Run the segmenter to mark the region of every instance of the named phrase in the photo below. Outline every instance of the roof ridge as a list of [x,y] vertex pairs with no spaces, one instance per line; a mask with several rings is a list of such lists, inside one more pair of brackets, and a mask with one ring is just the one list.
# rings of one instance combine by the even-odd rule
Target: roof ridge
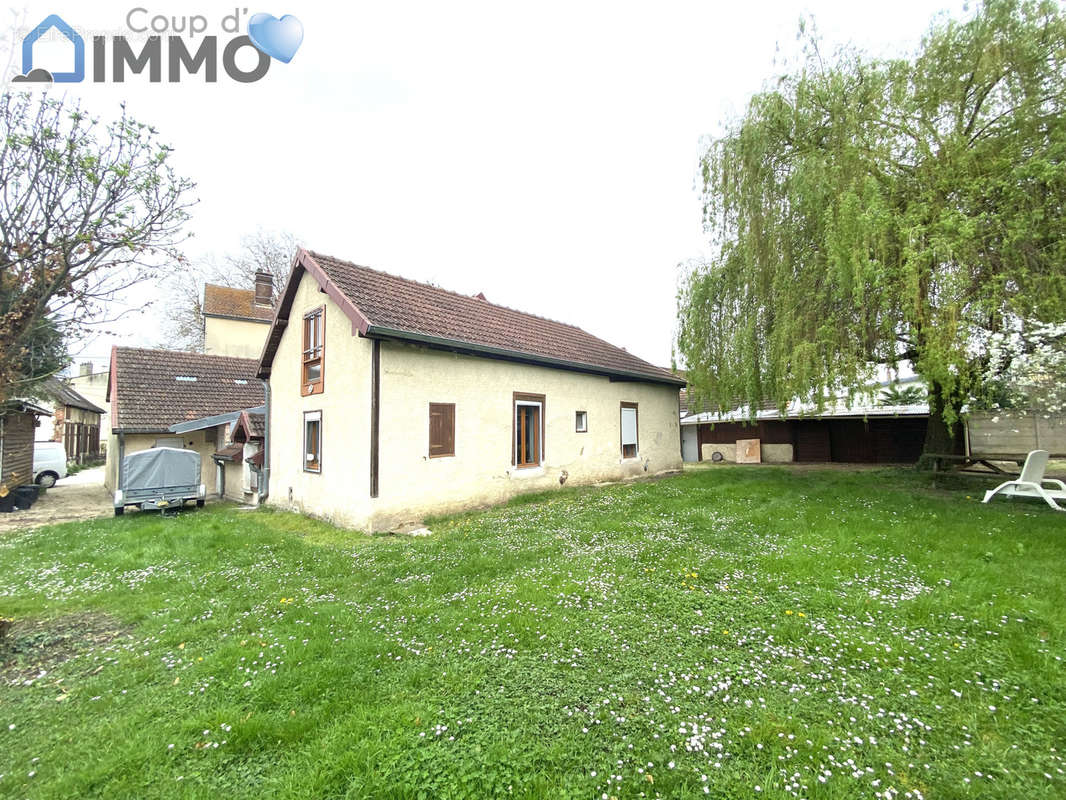
[[477,297],[441,287],[423,281],[419,281],[376,268],[358,264],[349,260],[312,250],[306,251],[313,257],[320,257],[353,267],[389,277],[410,284],[430,289],[464,299],[481,303],[500,309],[571,328],[587,335],[592,336],[607,344],[611,344],[578,326],[570,323],[525,311]]
[[116,350],[121,351],[131,351],[151,353],[163,353],[179,355],[189,355],[201,358],[252,362],[258,364],[258,359],[254,358],[247,358],[218,354],[210,354],[187,350],[175,350],[164,348],[145,348],[120,345],[116,345]]

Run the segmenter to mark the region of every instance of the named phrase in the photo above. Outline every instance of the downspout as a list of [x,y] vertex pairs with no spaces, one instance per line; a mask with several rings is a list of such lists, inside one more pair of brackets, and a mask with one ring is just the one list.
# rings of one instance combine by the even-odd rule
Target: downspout
[[679,437],[679,446],[682,464],[683,468],[684,460],[684,444],[683,427],[681,423],[681,411],[680,388],[677,394]]
[[124,467],[125,436],[124,432],[120,431],[117,436],[118,450],[118,456],[115,483],[116,490],[124,490]]
[[2,484],[4,472],[3,468],[4,460],[4,439],[5,419],[5,415],[0,415],[0,484]]
[[260,472],[259,487],[259,503],[265,503],[269,496],[270,458],[271,401],[270,385],[268,380],[260,379],[264,387],[265,407],[265,417],[263,451],[263,467]]

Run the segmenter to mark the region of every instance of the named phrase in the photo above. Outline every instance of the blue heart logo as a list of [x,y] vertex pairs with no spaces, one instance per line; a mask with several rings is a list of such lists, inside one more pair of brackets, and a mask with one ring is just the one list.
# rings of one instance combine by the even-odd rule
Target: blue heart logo
[[303,24],[293,15],[284,15],[280,20],[269,14],[263,13],[256,13],[248,21],[248,35],[253,44],[262,52],[284,63],[289,63],[302,43],[303,35]]

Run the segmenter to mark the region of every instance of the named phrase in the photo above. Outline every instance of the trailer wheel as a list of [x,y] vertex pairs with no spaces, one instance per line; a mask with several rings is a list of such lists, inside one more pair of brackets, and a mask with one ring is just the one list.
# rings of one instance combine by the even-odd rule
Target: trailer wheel
[[118,517],[124,515],[125,507],[121,506],[114,509],[114,516]]
[[196,507],[199,508],[203,508],[205,504],[205,499],[199,497],[196,501]]

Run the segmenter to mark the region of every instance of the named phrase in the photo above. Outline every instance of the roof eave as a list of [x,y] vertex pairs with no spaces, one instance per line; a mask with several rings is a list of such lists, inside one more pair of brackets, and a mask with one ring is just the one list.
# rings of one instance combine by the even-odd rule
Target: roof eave
[[295,255],[288,280],[275,308],[270,330],[268,332],[256,375],[260,379],[265,380],[269,378],[273,360],[282,335],[289,322],[288,317],[300,279],[305,271],[314,278],[322,291],[336,303],[350,320],[352,325],[352,335],[360,334],[365,335],[370,325],[369,320],[329,277],[306,249],[300,248]]

